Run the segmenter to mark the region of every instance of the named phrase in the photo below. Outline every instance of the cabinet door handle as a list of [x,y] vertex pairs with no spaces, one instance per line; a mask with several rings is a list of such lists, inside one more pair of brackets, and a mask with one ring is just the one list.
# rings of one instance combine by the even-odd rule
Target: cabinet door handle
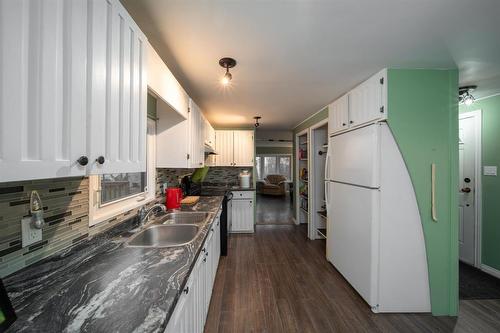
[[105,163],[105,158],[103,156],[99,156],[95,161],[99,164],[101,165]]
[[346,126],[346,123],[342,123],[342,126]]
[[348,122],[351,124],[353,124],[355,122],[351,120],[351,121]]
[[188,294],[189,292],[189,286],[187,287],[183,290],[185,294]]
[[86,166],[88,163],[88,157],[86,156],[82,156],[77,159],[77,163],[82,166]]

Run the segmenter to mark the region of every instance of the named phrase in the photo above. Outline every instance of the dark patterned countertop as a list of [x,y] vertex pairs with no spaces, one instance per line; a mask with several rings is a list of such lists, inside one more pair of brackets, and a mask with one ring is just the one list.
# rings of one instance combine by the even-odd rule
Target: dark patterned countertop
[[[124,247],[123,243],[137,230],[135,222],[130,220],[104,233],[87,240],[61,253],[50,257],[11,275],[3,279],[19,319],[7,332],[163,332],[169,320],[177,301],[214,219],[213,217],[203,228],[194,241],[188,245],[170,248],[138,248]],[[214,218],[222,203],[222,197],[201,197],[197,205],[182,210],[212,212]]]
[[202,194],[207,193],[214,193],[214,192],[222,195],[224,193],[228,191],[255,191],[255,187],[243,188],[238,185],[225,184],[215,183],[203,183],[201,188],[201,192]]

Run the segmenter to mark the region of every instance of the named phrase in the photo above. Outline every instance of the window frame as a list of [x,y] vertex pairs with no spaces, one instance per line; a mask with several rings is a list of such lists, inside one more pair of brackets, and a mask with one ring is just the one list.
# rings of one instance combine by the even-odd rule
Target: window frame
[[147,125],[146,181],[146,191],[141,192],[106,203],[100,205],[100,194],[101,190],[100,183],[100,175],[93,175],[89,176],[89,227],[105,221],[126,211],[140,207],[156,199],[156,121],[152,119],[148,118]]
[[[290,159],[290,173],[288,179],[287,177],[287,181],[291,181],[292,179],[292,158],[293,158],[292,154],[288,153],[274,153],[272,154],[266,153],[262,154],[257,154],[256,157],[260,157],[261,159],[261,170],[256,170],[255,172],[257,176],[260,172],[260,174],[263,174],[265,162],[264,164],[264,157],[275,157],[276,159],[276,165],[277,173],[279,170],[279,157],[289,157]],[[255,163],[255,168],[257,169],[257,160]],[[265,179],[263,178],[261,179],[257,179],[257,181],[261,181]]]

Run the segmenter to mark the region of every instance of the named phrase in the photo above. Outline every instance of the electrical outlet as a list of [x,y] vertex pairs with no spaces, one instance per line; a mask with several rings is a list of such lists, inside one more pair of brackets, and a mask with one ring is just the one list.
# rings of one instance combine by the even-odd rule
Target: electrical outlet
[[21,222],[22,232],[22,247],[25,247],[34,243],[38,242],[42,240],[42,229],[37,229],[32,227],[31,222],[31,217],[24,217]]

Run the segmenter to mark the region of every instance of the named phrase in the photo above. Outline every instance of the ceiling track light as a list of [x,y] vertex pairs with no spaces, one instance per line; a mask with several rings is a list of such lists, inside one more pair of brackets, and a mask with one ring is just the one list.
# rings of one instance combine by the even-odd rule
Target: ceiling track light
[[259,120],[263,117],[259,116],[255,116],[253,117],[255,120],[255,125],[254,125],[256,128],[260,126]]
[[464,86],[459,88],[459,103],[464,104],[467,106],[469,106],[473,104],[475,100],[474,96],[470,93],[473,91],[478,87],[475,85],[471,85],[469,86]]
[[222,79],[221,78],[221,83],[225,86],[229,84],[232,79],[232,75],[228,69],[232,68],[236,66],[236,60],[232,58],[228,57],[223,58],[219,60],[219,65],[224,68],[226,69],[226,71]]

